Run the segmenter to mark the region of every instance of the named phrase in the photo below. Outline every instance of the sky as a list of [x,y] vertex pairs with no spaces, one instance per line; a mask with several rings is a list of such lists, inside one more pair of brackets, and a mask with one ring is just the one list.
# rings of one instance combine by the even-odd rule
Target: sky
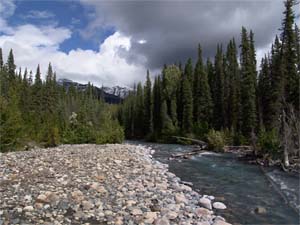
[[[34,73],[39,63],[44,77],[50,61],[59,78],[67,78],[78,82],[85,83],[89,81],[98,86],[132,86],[134,82],[144,81],[146,76],[146,70],[149,69],[152,77],[159,74],[163,65],[179,62],[185,63],[189,56],[196,62],[198,42],[202,46],[204,58],[214,56],[217,44],[222,43],[224,48],[233,36],[238,44],[242,25],[253,30],[255,37],[255,44],[257,51],[257,60],[260,61],[261,57],[268,52],[276,34],[279,34],[284,6],[281,0],[245,0],[167,1],[138,1],[66,0],[0,0],[0,43],[5,59],[12,47],[16,65],[22,69],[26,67]],[[299,9],[296,13],[296,23],[300,24]]]

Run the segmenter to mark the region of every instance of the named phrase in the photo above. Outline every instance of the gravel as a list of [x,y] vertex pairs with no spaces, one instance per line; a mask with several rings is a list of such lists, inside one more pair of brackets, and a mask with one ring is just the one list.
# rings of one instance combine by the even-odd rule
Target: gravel
[[[83,145],[62,145],[55,148],[44,149],[36,148],[30,151],[4,153],[0,154],[0,224],[155,224],[159,225],[168,224],[227,224],[223,218],[214,214],[209,203],[213,200],[213,196],[202,196],[187,185],[180,183],[180,179],[168,171],[168,166],[152,159],[153,150],[140,146],[125,144],[97,145],[85,144]],[[214,208],[227,208],[219,203],[214,205]]]

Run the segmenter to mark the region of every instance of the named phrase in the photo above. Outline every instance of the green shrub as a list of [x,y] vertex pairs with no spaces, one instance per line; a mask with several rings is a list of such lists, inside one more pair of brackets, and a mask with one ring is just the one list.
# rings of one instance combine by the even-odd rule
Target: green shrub
[[208,146],[209,149],[214,151],[223,152],[224,150],[225,142],[224,138],[224,134],[220,131],[216,131],[212,129],[211,129],[208,134],[207,136]]
[[223,131],[222,130],[222,135],[224,139],[224,143],[227,145],[233,145],[234,141],[234,131],[227,128]]
[[259,132],[258,142],[258,146],[261,154],[271,154],[269,155],[275,156],[279,153],[280,145],[280,141],[277,134],[276,130],[266,131],[264,129]]
[[118,121],[114,120],[107,120],[101,127],[96,136],[96,144],[115,143],[122,143],[124,139],[124,132],[123,128],[119,125]]

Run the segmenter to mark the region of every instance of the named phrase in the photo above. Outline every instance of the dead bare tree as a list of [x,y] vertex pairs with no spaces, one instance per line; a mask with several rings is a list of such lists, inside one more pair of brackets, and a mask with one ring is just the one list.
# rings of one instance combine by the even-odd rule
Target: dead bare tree
[[281,145],[283,149],[284,161],[284,165],[285,167],[289,167],[291,162],[290,159],[291,157],[299,159],[300,157],[300,148],[299,150],[300,144],[299,146],[300,140],[300,122],[299,113],[295,113],[295,111],[294,107],[290,104],[285,104],[285,106],[282,110],[281,121]]

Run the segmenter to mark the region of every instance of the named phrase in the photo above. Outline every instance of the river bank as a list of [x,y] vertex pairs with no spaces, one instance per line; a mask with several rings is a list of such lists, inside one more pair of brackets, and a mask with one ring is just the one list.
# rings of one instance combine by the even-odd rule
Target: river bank
[[156,224],[160,225],[171,224],[199,224],[228,225],[223,217],[215,215],[216,209],[221,212],[226,206],[220,202],[216,202],[214,196],[202,196],[190,187],[181,183],[180,179],[168,170],[168,165],[161,163],[151,158],[153,152],[150,148],[134,145],[125,144],[121,145],[63,145],[55,148],[45,149],[34,149],[30,151],[5,153],[0,155],[0,224],[20,224],[24,223],[31,224]]

